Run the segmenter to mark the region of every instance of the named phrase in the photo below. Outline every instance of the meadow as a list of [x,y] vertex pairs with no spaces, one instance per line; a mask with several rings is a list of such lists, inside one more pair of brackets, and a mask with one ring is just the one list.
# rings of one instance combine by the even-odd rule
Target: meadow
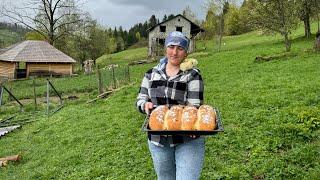
[[[225,38],[221,51],[217,53],[214,41],[203,41],[196,44],[199,51],[190,56],[198,59],[201,72],[205,85],[205,103],[219,108],[221,114],[225,132],[206,138],[206,154],[201,179],[316,179],[320,177],[320,98],[319,94],[320,80],[319,64],[320,54],[312,50],[313,38],[307,39],[302,37],[302,29],[298,29],[294,34],[292,52],[287,56],[268,62],[255,62],[256,57],[283,53],[284,47],[280,36],[263,36],[256,32]],[[130,70],[134,84],[115,93],[110,98],[99,100],[90,104],[84,103],[89,99],[88,92],[83,92],[79,99],[65,102],[65,107],[51,117],[39,117],[35,122],[26,125],[17,131],[9,134],[0,139],[0,157],[8,155],[21,154],[22,160],[0,169],[0,179],[156,179],[155,174],[147,146],[146,135],[141,129],[145,116],[137,112],[134,105],[143,73],[156,64],[133,66]],[[122,52],[122,57],[134,57],[138,52],[146,53],[144,48],[131,52]],[[99,63],[106,64],[110,63],[100,59]]]

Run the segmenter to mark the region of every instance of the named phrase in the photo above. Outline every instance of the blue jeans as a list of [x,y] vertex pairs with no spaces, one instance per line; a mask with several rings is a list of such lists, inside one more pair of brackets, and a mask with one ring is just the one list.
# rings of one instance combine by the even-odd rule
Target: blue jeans
[[177,145],[174,147],[170,147],[168,142],[165,142],[164,147],[157,146],[148,140],[149,149],[152,157],[154,166],[158,179],[159,180],[194,180],[199,179],[203,165],[205,148],[205,140],[203,136],[194,140],[181,144]]

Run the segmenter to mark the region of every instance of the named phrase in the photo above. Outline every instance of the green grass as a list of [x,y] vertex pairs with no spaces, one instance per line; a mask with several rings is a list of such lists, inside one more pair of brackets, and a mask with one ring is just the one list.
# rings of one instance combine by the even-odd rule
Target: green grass
[[[77,76],[71,77],[66,76],[61,78],[49,78],[52,83],[58,92],[64,95],[70,95],[80,93],[90,92],[93,93],[97,93],[98,85],[97,75],[95,71],[94,73],[88,75],[82,74]],[[33,82],[32,78],[27,80],[22,80],[11,82],[5,83],[5,86],[13,93],[16,98],[21,99],[29,99],[34,98],[34,91]],[[35,79],[35,89],[37,97],[45,97],[47,89],[47,84],[46,77],[40,77]],[[114,82],[112,75],[112,71],[107,69],[102,69],[100,70],[103,83],[106,88],[113,86]],[[128,81],[125,75],[125,71],[127,67],[119,67],[114,69],[114,75],[116,78],[116,82],[123,83],[122,81]],[[9,94],[5,93],[4,102],[8,99],[7,95]],[[54,90],[51,90],[52,94],[54,94]]]
[[[301,38],[302,34],[299,29],[294,35],[294,42],[292,52],[293,56],[281,58],[270,62],[259,63],[253,62],[256,56],[277,54],[284,52],[284,47],[279,36],[258,36],[255,32],[225,39],[226,45],[220,53],[215,52],[214,41],[204,42],[208,45],[206,50],[193,56],[198,59],[201,71],[205,84],[205,103],[218,107],[221,113],[225,132],[206,138],[206,153],[204,166],[201,179],[317,179],[320,175],[320,98],[319,93],[320,81],[319,60],[320,54],[310,50],[313,43],[313,38],[309,39]],[[10,163],[8,167],[0,169],[0,179],[156,179],[147,145],[146,134],[140,131],[144,116],[136,111],[134,104],[143,73],[155,64],[147,64],[139,66],[133,66],[131,73],[133,81],[137,82],[134,86],[128,87],[116,93],[108,99],[89,104],[84,103],[89,99],[87,94],[82,95],[77,101],[68,101],[63,109],[49,118],[42,117],[35,122],[24,126],[19,130],[0,139],[0,156],[10,155],[21,153],[23,158],[21,162],[15,163]],[[124,51],[121,56],[126,57]],[[201,42],[197,46],[201,48]]]
[[102,66],[106,66],[112,64],[126,65],[130,62],[137,60],[143,60],[147,59],[147,48],[145,47],[141,47],[143,48],[131,49],[112,54],[107,54],[102,56],[96,60],[99,65]]
[[6,47],[18,42],[21,41],[21,40],[23,37],[17,33],[6,29],[0,29],[0,41],[1,39],[0,43],[3,43],[1,44],[0,45],[0,47]]

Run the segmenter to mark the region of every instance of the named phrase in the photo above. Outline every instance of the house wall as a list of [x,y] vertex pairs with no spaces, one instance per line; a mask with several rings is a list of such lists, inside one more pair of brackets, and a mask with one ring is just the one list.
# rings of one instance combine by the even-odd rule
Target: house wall
[[15,77],[15,75],[16,63],[12,62],[0,61],[0,77],[6,77],[10,79],[14,79]]
[[49,74],[58,75],[56,74],[63,75],[71,75],[72,73],[72,64],[70,63],[47,63],[49,64],[41,63],[27,63],[27,77],[31,74],[43,74],[47,75]]
[[[156,49],[157,39],[165,39],[170,32],[175,31],[176,31],[176,27],[182,27],[182,33],[188,37],[190,40],[191,36],[191,33],[190,35],[191,29],[191,23],[184,18],[180,16],[178,16],[164,23],[160,25],[162,26],[166,26],[166,32],[160,32],[160,27],[159,25],[149,32],[149,45],[148,54],[149,56],[153,56]],[[193,50],[193,40],[191,40],[190,43],[188,52],[192,52]]]

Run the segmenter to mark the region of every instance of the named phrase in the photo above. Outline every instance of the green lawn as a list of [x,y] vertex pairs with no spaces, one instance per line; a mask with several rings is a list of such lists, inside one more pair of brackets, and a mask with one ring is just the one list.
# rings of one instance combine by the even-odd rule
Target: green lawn
[[[206,42],[207,50],[193,55],[198,61],[205,84],[205,103],[218,107],[221,113],[225,132],[207,138],[205,163],[201,179],[316,179],[320,177],[320,98],[319,94],[320,80],[320,54],[310,50],[313,43],[313,38],[309,39],[301,38],[302,34],[300,30],[295,33],[292,52],[293,56],[263,63],[253,62],[256,56],[277,54],[284,52],[284,47],[279,36],[262,36],[254,32],[234,37],[228,37],[223,40],[227,43],[220,53],[216,53],[213,41],[198,43],[198,49]],[[147,146],[146,134],[140,131],[144,116],[136,111],[134,104],[143,73],[155,64],[140,65],[132,67],[131,74],[136,84],[118,92],[106,100],[100,100],[91,104],[85,104],[89,97],[84,95],[75,101],[68,101],[63,109],[49,118],[44,117],[40,118],[35,122],[24,126],[19,130],[0,139],[0,157],[20,153],[24,159],[18,163],[11,163],[8,167],[0,169],[0,179],[156,179]],[[127,57],[123,51],[121,57]]]

